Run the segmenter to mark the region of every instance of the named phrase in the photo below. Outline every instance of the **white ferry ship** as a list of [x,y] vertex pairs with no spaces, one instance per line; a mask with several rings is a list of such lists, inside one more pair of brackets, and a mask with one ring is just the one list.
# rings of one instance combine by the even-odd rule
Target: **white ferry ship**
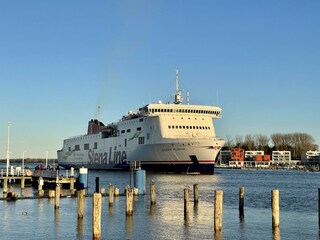
[[183,172],[214,173],[214,168],[215,160],[220,150],[224,143],[224,140],[216,137],[213,120],[221,117],[222,109],[215,106],[211,106],[183,104],[181,91],[179,87],[178,70],[176,73],[176,90],[174,103],[163,103],[161,102],[148,104],[135,112],[130,112],[117,122],[106,125],[96,119],[89,120],[87,134],[81,136],[69,138],[64,140],[62,149],[57,151],[59,165],[66,168],[75,167],[86,167],[90,169],[119,170],[130,170],[130,165],[138,162],[143,170],[155,172]]

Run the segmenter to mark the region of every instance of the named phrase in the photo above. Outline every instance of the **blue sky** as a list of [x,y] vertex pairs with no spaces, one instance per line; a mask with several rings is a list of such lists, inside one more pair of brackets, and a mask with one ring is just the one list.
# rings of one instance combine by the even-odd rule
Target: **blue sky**
[[171,101],[174,90],[175,69],[180,69],[180,85],[184,92],[190,91],[190,102],[194,104],[218,105],[223,108],[223,118],[215,122],[217,135],[221,137],[262,133],[269,136],[274,133],[306,132],[313,136],[316,143],[320,145],[319,81],[320,77],[320,1],[273,0],[265,1],[206,0],[198,1],[179,0],[131,1],[92,1],[72,0],[66,1],[14,0],[0,2],[0,90],[0,158],[6,158],[7,132],[7,122],[11,121],[10,136],[11,158],[21,158],[24,150],[27,157],[45,157],[47,150],[50,158],[56,157],[56,150],[61,148],[64,138],[85,133],[88,121],[96,116],[97,105],[101,107],[100,118],[104,123],[117,121],[129,110],[135,110],[145,104],[159,100]]

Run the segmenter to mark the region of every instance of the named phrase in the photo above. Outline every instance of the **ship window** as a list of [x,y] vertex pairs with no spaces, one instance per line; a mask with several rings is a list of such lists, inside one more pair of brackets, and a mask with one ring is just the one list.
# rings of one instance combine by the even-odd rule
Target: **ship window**
[[138,140],[138,144],[144,144],[144,139],[146,138],[142,137],[139,137]]
[[195,126],[193,126],[193,129],[195,129]]
[[210,130],[210,127],[207,128]]
[[176,126],[177,129],[180,127]]
[[84,144],[84,150],[89,150],[89,144]]
[[182,127],[183,126],[179,126],[180,130]]
[[161,109],[161,112],[163,112],[163,109]]
[[121,134],[125,133],[125,130],[121,130]]
[[98,145],[96,141],[94,144],[94,149],[97,149],[98,147]]
[[172,127],[174,130],[174,125]]
[[169,124],[168,128],[171,129],[171,126]]
[[186,126],[187,129],[189,129],[189,126]]
[[185,129],[185,126],[183,126],[183,129]]
[[79,151],[80,149],[80,145],[75,145],[75,151]]
[[141,131],[141,127],[139,127],[138,126],[137,131]]

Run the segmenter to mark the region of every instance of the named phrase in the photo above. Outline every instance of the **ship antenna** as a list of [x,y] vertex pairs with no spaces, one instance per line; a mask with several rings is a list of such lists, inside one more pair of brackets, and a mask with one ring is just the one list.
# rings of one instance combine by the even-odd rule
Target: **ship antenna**
[[187,91],[187,98],[186,96],[187,100],[187,105],[189,105],[190,97],[189,91]]
[[176,83],[175,81],[176,85],[175,98],[175,99],[174,103],[177,104],[181,104],[182,102],[182,97],[181,90],[179,90],[179,70],[176,70]]

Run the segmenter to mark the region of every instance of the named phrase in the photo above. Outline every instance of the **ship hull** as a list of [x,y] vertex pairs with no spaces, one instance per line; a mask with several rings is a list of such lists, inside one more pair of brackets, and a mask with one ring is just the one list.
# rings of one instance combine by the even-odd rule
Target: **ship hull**
[[[68,159],[63,160],[62,153],[60,153],[59,162],[59,166],[66,168],[75,167],[73,168],[85,167],[89,169],[102,170],[130,170],[130,164],[138,164],[143,169],[150,172],[162,172],[167,173],[171,172],[176,173],[190,173],[194,172],[201,173],[210,174],[214,173],[214,169],[215,159],[221,147],[221,143],[217,140],[212,140],[208,141],[178,141],[173,141],[165,143],[144,145],[136,147],[132,150],[120,151],[117,153],[109,152],[106,147],[107,157],[105,160],[99,158],[100,153],[95,153],[96,157],[92,157],[90,152],[84,152],[80,153],[76,152],[70,155]],[[108,156],[109,153],[110,159]]]

